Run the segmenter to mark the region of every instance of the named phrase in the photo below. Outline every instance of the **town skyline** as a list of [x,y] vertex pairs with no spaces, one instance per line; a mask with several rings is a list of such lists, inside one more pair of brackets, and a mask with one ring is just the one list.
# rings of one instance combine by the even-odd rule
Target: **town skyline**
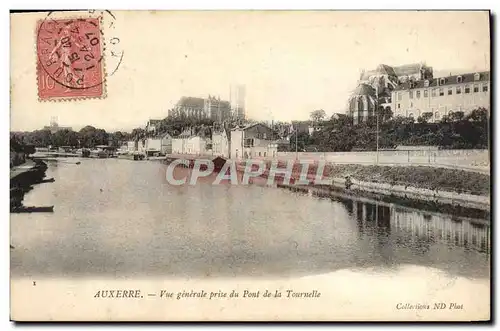
[[[323,108],[329,117],[333,113],[345,113],[347,100],[357,81],[362,69],[369,70],[382,63],[393,66],[411,63],[424,62],[435,69],[435,78],[451,73],[489,70],[489,29],[487,12],[343,12],[306,12],[300,13],[278,12],[264,12],[257,15],[247,12],[210,13],[196,12],[158,12],[150,17],[165,31],[144,31],[154,39],[170,41],[160,45],[141,39],[129,24],[119,27],[117,35],[121,33],[125,52],[123,63],[114,76],[107,80],[107,97],[103,99],[63,102],[30,103],[21,93],[37,93],[17,87],[11,94],[16,109],[11,109],[11,131],[30,131],[43,128],[52,116],[57,116],[60,124],[76,129],[89,125],[112,131],[128,131],[141,126],[149,119],[162,119],[181,97],[186,96],[207,98],[210,94],[229,101],[229,87],[233,84],[243,84],[246,88],[246,112],[249,119],[284,121],[307,120],[311,111]],[[12,75],[34,75],[34,69],[26,67],[27,60],[20,56],[23,66],[16,65],[16,59],[12,59]],[[116,16],[134,21],[126,12],[117,11]],[[374,19],[381,20],[376,26],[366,24]],[[150,61],[144,61],[143,52],[148,52]],[[189,17],[196,18],[196,24],[189,25]],[[172,25],[184,33],[175,35]],[[445,31],[458,30],[450,38]],[[393,27],[396,15],[398,28]],[[135,15],[152,15],[146,12]],[[148,51],[154,46],[155,52]]]

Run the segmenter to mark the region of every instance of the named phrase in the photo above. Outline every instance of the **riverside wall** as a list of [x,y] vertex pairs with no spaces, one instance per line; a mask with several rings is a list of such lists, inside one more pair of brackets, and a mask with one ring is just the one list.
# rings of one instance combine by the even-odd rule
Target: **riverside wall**
[[[379,163],[384,164],[431,164],[462,167],[489,167],[489,154],[488,150],[480,150],[476,149],[468,150],[465,149],[461,150],[401,150],[379,151],[378,156]],[[359,152],[300,152],[296,154],[295,152],[277,152],[277,159],[294,159],[297,155],[299,159],[308,160],[322,160],[333,163],[374,164],[377,159],[377,152],[373,151]]]

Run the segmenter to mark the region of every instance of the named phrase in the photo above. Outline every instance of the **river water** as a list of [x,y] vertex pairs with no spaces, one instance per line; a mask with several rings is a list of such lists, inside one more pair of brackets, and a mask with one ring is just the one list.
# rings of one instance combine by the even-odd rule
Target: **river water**
[[406,208],[393,204],[339,196],[321,198],[312,194],[256,185],[211,185],[205,182],[194,186],[173,186],[165,183],[165,166],[158,162],[139,162],[115,159],[83,159],[81,164],[49,163],[46,177],[55,177],[55,182],[38,185],[25,196],[24,205],[55,205],[55,213],[11,214],[11,272],[13,276],[86,277],[131,277],[158,276],[182,278],[236,276],[278,278],[318,275],[343,270],[386,272],[408,265],[432,270],[437,269],[452,277],[459,276],[486,282],[490,276],[490,227],[487,221]]

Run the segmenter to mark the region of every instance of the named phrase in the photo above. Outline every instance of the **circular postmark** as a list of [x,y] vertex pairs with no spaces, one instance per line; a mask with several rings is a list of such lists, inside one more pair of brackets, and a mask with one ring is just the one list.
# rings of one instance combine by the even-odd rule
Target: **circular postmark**
[[[37,32],[37,48],[38,66],[50,82],[68,90],[93,90],[97,94],[103,92],[103,85],[107,76],[111,76],[116,72],[122,61],[124,52],[119,47],[120,39],[112,33],[109,39],[105,39],[105,28],[109,31],[114,32],[116,21],[114,14],[109,11],[99,11],[89,10],[86,14],[73,18],[60,17],[52,12],[48,13],[47,17],[38,23]],[[105,54],[107,58],[107,64],[111,74],[106,75]]]

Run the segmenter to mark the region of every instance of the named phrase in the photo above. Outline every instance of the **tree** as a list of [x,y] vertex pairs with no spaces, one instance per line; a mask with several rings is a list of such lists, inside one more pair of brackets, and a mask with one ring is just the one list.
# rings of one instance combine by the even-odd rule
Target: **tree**
[[296,141],[297,143],[297,151],[304,151],[306,146],[309,145],[309,139],[310,137],[308,133],[304,132],[299,132],[297,138],[296,136],[296,132],[294,132],[290,137],[290,147],[292,151],[296,151]]
[[60,147],[61,146],[74,146],[74,147],[78,146],[79,139],[79,135],[75,132],[71,130],[65,129],[58,131],[51,136],[52,144],[52,145]]
[[125,132],[119,131],[117,131],[113,133],[109,133],[108,137],[109,141],[109,143],[111,146],[118,147],[122,145],[125,141],[129,140],[129,134]]
[[317,123],[323,121],[326,116],[326,112],[322,109],[317,110],[313,111],[310,113],[310,117],[313,123]]
[[464,112],[462,111],[454,111],[456,112],[451,112],[449,115],[449,119],[453,122],[457,122],[463,120],[465,116]]
[[433,113],[431,112],[425,112],[421,114],[422,115],[418,117],[417,120],[418,123],[428,123],[429,120],[433,117]]
[[101,129],[97,129],[92,126],[86,126],[79,131],[80,143],[81,146],[84,147],[92,148],[98,145],[108,145],[108,134],[105,130]]
[[466,118],[468,120],[474,122],[486,122],[488,118],[488,113],[487,109],[481,107],[473,110],[472,111]]
[[35,145],[33,146],[40,147],[47,147],[52,144],[52,135],[50,131],[48,130],[35,130],[35,131],[27,133],[23,139],[25,143]]
[[145,138],[146,134],[145,130],[142,128],[136,128],[134,129],[133,129],[130,136],[132,137],[130,138],[136,140],[141,140]]
[[386,107],[380,106],[379,111],[379,116],[380,116],[379,120],[383,122],[390,120],[393,116],[393,113],[390,107]]

